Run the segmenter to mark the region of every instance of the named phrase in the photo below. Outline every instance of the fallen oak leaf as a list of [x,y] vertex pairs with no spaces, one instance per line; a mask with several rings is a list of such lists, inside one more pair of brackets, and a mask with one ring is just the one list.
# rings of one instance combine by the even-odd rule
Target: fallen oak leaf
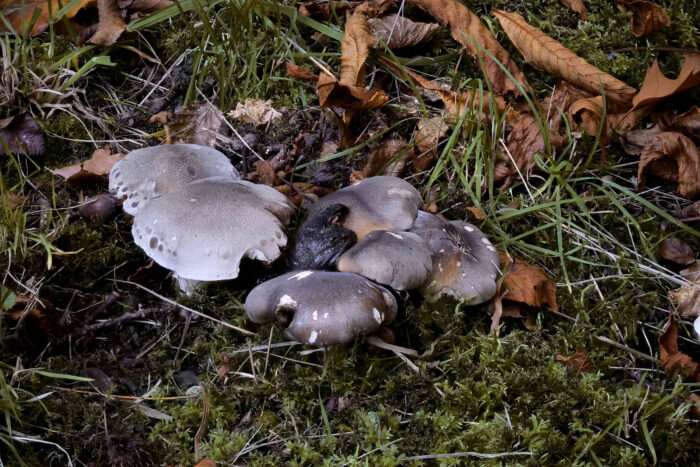
[[586,21],[588,14],[587,9],[582,0],[561,0],[562,3],[573,11],[580,15],[581,20]]
[[412,2],[435,18],[442,24],[450,27],[452,37],[465,48],[470,55],[476,59],[480,57],[484,64],[486,75],[496,93],[501,94],[511,93],[518,96],[520,92],[514,82],[507,76],[496,62],[477,48],[474,42],[497,59],[525,89],[529,86],[525,77],[507,52],[498,42],[491,32],[479,19],[476,15],[463,4],[456,0],[412,0]]
[[295,64],[288,61],[285,63],[286,67],[286,72],[287,76],[293,78],[315,83],[319,81],[319,76],[314,74]]
[[612,107],[626,108],[637,90],[608,74],[601,71],[573,52],[535,27],[528,24],[520,14],[494,10],[494,14],[512,42],[530,64],[540,70],[545,71],[593,93],[600,94],[601,85]]
[[407,159],[413,155],[412,149],[407,151],[408,143],[404,140],[400,138],[391,138],[384,141],[378,146],[370,151],[366,158],[364,165],[359,171],[353,171],[350,176],[351,183],[377,175],[388,174],[398,176],[405,166]]
[[369,54],[369,49],[375,45],[376,40],[370,32],[368,20],[369,16],[374,14],[374,10],[368,3],[364,3],[356,8],[348,20],[345,29],[341,45],[341,68],[339,82],[343,85],[356,86],[364,84],[365,72],[364,64]]
[[506,300],[522,303],[534,307],[539,307],[545,304],[555,313],[569,318],[558,310],[556,295],[556,284],[548,278],[541,267],[534,266],[520,259],[512,259],[505,253],[499,252],[501,270],[507,271],[504,276],[501,289],[499,294]]
[[662,73],[656,59],[647,72],[643,83],[639,91],[634,97],[632,101],[633,109],[649,106],[650,107],[663,100],[671,96],[700,84],[700,53],[695,53],[687,56],[676,79],[669,79]]
[[683,134],[693,140],[696,144],[700,144],[700,106],[694,106],[685,113],[678,115],[672,115],[667,112],[662,114],[652,115],[652,119],[656,122],[660,129],[664,131],[671,131]]
[[[0,11],[7,19],[14,31],[21,35],[29,25],[36,9],[40,11],[30,33],[32,37],[39,35],[48,28],[50,21],[50,10],[53,15],[69,2],[65,1],[55,0],[46,1],[48,0],[0,0]],[[70,19],[76,16],[81,9],[95,5],[96,0],[80,0],[65,14],[65,18]],[[4,23],[0,21],[0,32],[8,32]]]
[[[45,140],[44,135],[41,129],[29,113],[24,113],[0,120],[0,136],[7,146],[12,154],[18,154],[23,153],[32,156],[44,155],[45,149]],[[5,146],[0,140],[0,155],[8,153]]]
[[638,192],[646,187],[646,176],[651,173],[664,179],[678,184],[678,190],[681,195],[689,199],[693,199],[700,195],[700,153],[694,143],[688,138],[680,133],[670,132],[665,132],[654,136],[644,149],[641,155],[638,170]]
[[170,126],[171,137],[173,143],[183,143],[196,144],[214,147],[216,146],[218,136],[224,126],[224,115],[218,108],[208,102],[197,102],[178,110],[173,114]]
[[556,356],[556,360],[564,362],[569,369],[576,371],[577,376],[582,372],[591,373],[595,372],[594,366],[586,349],[580,346],[576,346],[576,350],[572,355],[568,356],[558,354]]
[[332,11],[336,13],[339,18],[343,17],[347,11],[352,11],[355,6],[348,2],[342,1],[338,2],[331,1],[327,2],[306,2],[301,4],[297,10],[303,15],[317,20],[326,21],[330,19]]
[[447,133],[449,126],[443,117],[434,117],[427,119],[422,119],[417,122],[414,139],[416,142],[416,150],[412,159],[412,164],[415,171],[422,172],[431,168],[434,164],[437,157],[438,146],[440,141]]
[[119,38],[127,26],[126,22],[122,17],[120,8],[115,0],[97,0],[97,4],[99,15],[99,20],[95,34],[89,40],[88,42],[105,47],[113,45]]
[[112,154],[108,146],[94,152],[90,159],[82,162],[58,169],[50,170],[53,174],[63,177],[68,182],[76,182],[84,176],[89,177],[107,175],[115,163],[125,156],[121,153]]
[[227,115],[241,121],[259,126],[268,124],[271,121],[282,117],[282,113],[273,108],[270,99],[266,101],[248,98],[244,103],[238,103],[235,110],[230,111]]
[[327,108],[338,107],[350,110],[366,110],[379,107],[388,101],[388,97],[383,91],[379,90],[368,89],[361,86],[344,85],[340,83],[333,77],[324,72],[319,75],[317,86],[317,92],[319,99],[320,108]]
[[688,268],[681,271],[679,274],[690,282],[677,289],[675,289],[669,292],[669,297],[676,306],[678,310],[679,314],[682,318],[696,318],[700,316],[700,260],[695,260]]
[[696,362],[688,355],[680,351],[678,347],[678,331],[676,322],[672,313],[671,313],[665,329],[658,339],[660,350],[660,358],[661,368],[667,373],[672,376],[680,373],[685,378],[700,382],[700,365]]
[[660,30],[670,25],[670,20],[664,9],[655,3],[649,1],[631,0],[615,0],[615,3],[621,11],[632,12],[630,19],[632,31],[635,36],[640,37]]
[[665,238],[660,245],[660,253],[663,258],[678,264],[687,266],[695,261],[694,253],[688,244],[677,238]]
[[421,43],[430,41],[440,27],[437,23],[429,23],[415,22],[402,16],[392,14],[377,18],[369,18],[368,21],[370,32],[377,40],[380,44],[384,44],[390,49],[397,49],[407,47],[411,47]]

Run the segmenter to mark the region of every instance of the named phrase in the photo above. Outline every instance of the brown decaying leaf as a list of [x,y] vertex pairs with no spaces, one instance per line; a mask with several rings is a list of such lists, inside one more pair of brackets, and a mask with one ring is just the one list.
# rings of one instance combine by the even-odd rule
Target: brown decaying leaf
[[319,76],[317,87],[317,92],[319,99],[320,107],[325,108],[339,107],[344,109],[353,110],[366,110],[379,107],[388,101],[388,97],[383,91],[379,90],[367,89],[361,86],[349,86],[340,84],[334,77],[322,72]]
[[408,146],[407,142],[401,138],[391,138],[384,141],[378,146],[370,151],[366,158],[365,163],[359,171],[353,171],[350,176],[351,183],[377,175],[387,174],[399,176],[406,164],[407,159],[413,154],[412,150],[406,150]]
[[606,94],[608,101],[614,106],[627,107],[637,90],[610,75],[601,71],[538,29],[528,24],[521,15],[494,9],[494,14],[498,19],[507,35],[529,63],[536,68],[553,74],[571,83],[596,94],[600,94],[601,85]]
[[320,197],[328,195],[332,190],[328,188],[301,182],[295,182],[291,184],[286,184],[273,187],[278,191],[288,197],[288,198],[295,206],[300,206],[303,200],[305,195],[314,195]]
[[347,22],[341,44],[341,68],[339,81],[341,85],[360,86],[364,85],[364,80],[365,76],[364,65],[369,52],[370,48],[374,46],[376,41],[370,32],[368,21],[369,16],[374,13],[374,9],[367,3],[364,3],[357,7]]
[[688,244],[677,238],[667,238],[662,241],[660,245],[660,253],[663,258],[681,265],[688,265],[694,262],[695,258],[692,250]]
[[526,78],[506,51],[498,42],[487,27],[480,21],[478,17],[463,4],[456,0],[411,0],[416,4],[435,18],[442,24],[450,26],[452,37],[465,48],[472,57],[476,58],[480,55],[485,67],[486,75],[496,93],[501,94],[512,93],[516,96],[520,94],[515,84],[503,71],[498,64],[485,54],[481,53],[472,41],[470,37],[485,50],[499,60],[517,81],[527,88],[528,84]]
[[679,115],[676,115],[669,112],[665,112],[657,115],[652,115],[652,118],[663,131],[669,131],[681,133],[693,140],[696,144],[700,144],[700,106],[695,106],[686,112]]
[[647,72],[639,93],[633,97],[633,108],[639,108],[645,106],[652,106],[662,100],[675,94],[700,84],[700,53],[695,53],[686,57],[677,79],[669,79],[662,73],[656,60]]
[[415,171],[422,172],[431,168],[434,164],[437,156],[438,146],[440,141],[445,135],[449,128],[445,118],[439,117],[419,120],[416,126],[415,134],[416,148],[412,161],[412,164]]
[[288,61],[285,63],[286,67],[286,72],[287,76],[293,78],[315,83],[318,82],[319,76],[314,74],[295,64]]
[[621,11],[628,11],[633,12],[630,20],[632,31],[635,36],[640,37],[660,30],[670,25],[670,20],[664,9],[655,3],[649,1],[633,0],[615,0],[615,3]]
[[[23,153],[32,156],[39,155],[43,155],[45,151],[45,142],[44,135],[41,129],[29,113],[23,113],[15,116],[0,120],[0,135],[7,145],[11,153],[18,154]],[[0,155],[7,153],[4,145],[0,143]]]
[[[37,36],[46,30],[49,25],[49,4],[51,7],[51,14],[54,14],[69,2],[56,0],[46,1],[48,0],[0,0],[0,11],[5,15],[15,32],[22,34],[24,28],[29,25],[35,9],[40,9],[40,14],[30,33],[31,36]],[[86,7],[95,5],[95,0],[81,0],[70,10],[66,14],[67,19],[73,18],[80,10]],[[4,23],[0,21],[0,32],[5,32],[6,30]],[[22,3],[25,7],[22,12]],[[22,21],[24,17],[24,27]]]
[[[589,135],[594,136],[598,133],[603,112],[603,100],[602,96],[598,96],[578,100],[571,105],[569,114],[572,127],[576,129],[582,127]],[[606,108],[604,125],[601,133],[600,144],[603,152],[602,157],[603,163],[605,159],[606,146],[612,137],[619,132],[623,132],[632,127],[646,114],[645,110],[639,109],[623,113],[610,113],[610,107]]]
[[101,46],[109,46],[115,43],[126,28],[127,24],[121,15],[121,10],[115,0],[97,0],[97,4],[99,13],[99,22],[95,34],[90,38],[89,42]]
[[561,0],[562,3],[569,8],[580,15],[581,20],[586,21],[588,14],[587,9],[582,0]]
[[646,183],[646,176],[651,173],[668,181],[678,183],[678,190],[681,195],[689,199],[694,199],[700,195],[700,153],[692,140],[679,133],[671,132],[665,132],[654,136],[642,152],[638,170],[638,191],[644,190]]
[[112,167],[118,160],[125,156],[121,153],[112,154],[108,147],[95,151],[90,159],[80,163],[57,169],[51,171],[54,175],[58,175],[70,182],[78,179],[83,175],[101,176],[109,174]]
[[402,16],[391,14],[378,18],[372,18],[368,19],[370,32],[374,37],[378,39],[379,44],[384,44],[390,49],[397,49],[405,47],[411,47],[421,43],[430,41],[440,27],[437,23],[429,23],[415,22]]
[[685,378],[700,382],[700,365],[696,362],[688,355],[680,351],[677,344],[678,336],[678,329],[673,314],[671,313],[667,324],[664,331],[659,338],[661,368],[671,376],[681,373]]
[[679,314],[682,318],[697,318],[700,314],[700,260],[695,260],[689,267],[681,271],[681,275],[690,282],[677,289],[670,291],[669,296],[671,300],[677,307]]
[[11,209],[15,209],[23,205],[25,201],[29,199],[28,197],[19,195],[11,191],[7,190],[5,193]]
[[235,110],[230,111],[228,115],[243,122],[260,126],[261,125],[265,125],[274,120],[282,117],[282,113],[273,108],[270,99],[266,101],[248,98],[244,103],[238,103]]
[[586,349],[577,345],[575,353],[569,356],[559,355],[561,354],[556,355],[556,360],[564,362],[569,369],[574,370],[578,375],[582,372],[593,373],[595,372],[594,366]]
[[340,2],[335,2],[332,1],[328,2],[305,2],[300,5],[298,11],[303,15],[321,21],[326,21],[330,19],[331,13],[334,10],[340,19],[344,16],[346,11],[352,11],[354,6],[350,3],[342,1]]
[[206,456],[194,467],[216,467],[216,465],[215,461],[210,458],[211,457]]
[[508,292],[502,297],[513,302],[523,303],[530,306],[537,307],[547,304],[555,313],[559,313],[556,296],[556,284],[547,277],[543,269],[518,259],[513,260],[503,252],[499,252],[501,268],[504,272],[507,271],[503,278],[501,294]]
[[485,219],[485,215],[482,209],[477,207],[466,207],[466,210],[470,212],[474,217],[477,220],[483,220]]
[[177,110],[173,116],[170,127],[173,143],[185,143],[198,144],[212,147],[216,147],[217,137],[224,123],[224,116],[220,110],[208,102],[196,102],[184,108]]

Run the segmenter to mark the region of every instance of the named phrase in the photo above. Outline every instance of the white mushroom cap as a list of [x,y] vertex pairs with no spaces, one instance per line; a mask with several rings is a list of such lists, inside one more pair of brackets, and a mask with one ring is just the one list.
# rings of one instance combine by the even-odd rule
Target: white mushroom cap
[[136,214],[150,199],[164,195],[173,190],[193,181],[216,176],[239,179],[239,174],[225,155],[210,147],[192,144],[172,144],[138,149],[131,152],[116,163],[110,171],[109,182],[109,189],[120,198],[127,197],[123,205],[124,211],[132,215]]
[[303,270],[288,273],[259,285],[250,292],[245,303],[245,309],[249,319],[258,323],[275,321],[286,322],[291,321],[285,332],[290,337],[301,342],[318,346],[334,345],[350,342],[360,335],[375,332],[380,326],[394,321],[397,311],[397,304],[392,294],[384,288],[356,274],[324,271]]
[[419,220],[413,230],[425,240],[432,257],[433,270],[424,287],[426,294],[437,296],[449,295],[459,300],[471,298],[469,305],[480,304],[490,299],[495,295],[497,287],[496,280],[500,272],[498,252],[485,235],[475,226],[462,221],[445,222],[433,215],[426,213],[418,215]]
[[407,232],[373,231],[340,256],[336,267],[339,271],[356,273],[382,284],[388,285],[397,290],[407,290],[419,287],[425,282],[432,269],[432,260],[425,241],[418,234]]
[[134,240],[149,256],[162,266],[172,270],[181,278],[200,281],[208,281],[232,279],[238,276],[240,260],[245,256],[267,262],[275,261],[280,255],[280,249],[288,243],[283,228],[288,223],[293,207],[284,196],[272,188],[240,180],[231,180],[220,176],[193,182],[158,198],[154,198],[135,215],[132,230]]
[[362,180],[355,184],[336,191],[322,198],[310,206],[308,216],[310,217],[319,210],[331,204],[341,204],[348,207],[349,212],[343,221],[342,226],[355,232],[357,238],[361,239],[372,231],[381,230],[403,231],[411,228],[419,208],[422,204],[420,193],[410,184],[401,178],[390,176],[377,176]]

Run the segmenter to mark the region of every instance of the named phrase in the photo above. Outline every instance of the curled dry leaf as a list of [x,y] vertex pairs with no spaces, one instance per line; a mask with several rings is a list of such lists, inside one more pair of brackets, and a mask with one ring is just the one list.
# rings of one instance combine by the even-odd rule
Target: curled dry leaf
[[293,182],[295,183],[276,186],[274,187],[276,190],[288,197],[291,202],[297,206],[300,206],[303,200],[305,195],[312,195],[318,197],[322,197],[327,195],[333,191],[328,188],[307,183],[299,182]]
[[317,87],[317,92],[319,99],[320,107],[325,108],[339,107],[344,109],[353,110],[366,110],[379,107],[388,101],[388,97],[383,91],[379,90],[367,89],[361,86],[352,86],[340,84],[334,77],[322,72],[319,76]]
[[282,117],[282,113],[273,108],[270,100],[264,101],[250,98],[245,100],[245,103],[238,103],[235,110],[230,111],[228,115],[238,120],[255,125],[265,125],[274,120]]
[[217,138],[224,124],[224,116],[220,110],[208,102],[197,102],[176,111],[173,116],[170,128],[173,143],[186,143],[203,145],[212,147],[216,146]]
[[677,289],[670,291],[669,296],[671,300],[677,307],[679,314],[682,318],[696,318],[700,316],[700,260],[695,260],[688,268],[681,271],[681,275],[690,282]]
[[300,5],[298,11],[303,15],[321,21],[326,21],[330,19],[332,11],[340,18],[344,16],[346,11],[352,11],[354,5],[348,2],[342,1],[330,1],[328,2],[305,2]]
[[353,171],[350,176],[351,182],[355,182],[372,176],[386,174],[398,176],[405,166],[407,159],[413,154],[412,150],[407,150],[408,144],[406,141],[400,138],[390,138],[369,152],[362,168],[358,171]]
[[97,0],[97,4],[99,15],[99,21],[96,32],[89,40],[90,43],[102,46],[109,46],[114,44],[118,39],[127,26],[126,22],[122,17],[120,8],[116,1],[112,0]]
[[684,135],[673,132],[665,132],[654,136],[642,152],[638,170],[638,190],[644,190],[646,183],[646,176],[650,173],[664,179],[678,184],[678,190],[681,195],[689,199],[693,199],[700,195],[700,153],[694,143]]
[[477,207],[466,207],[466,210],[470,212],[476,220],[483,220],[485,219],[485,215],[482,209]]
[[472,57],[476,58],[480,56],[484,63],[486,75],[496,93],[501,94],[511,93],[515,95],[520,94],[515,83],[505,74],[498,64],[485,54],[481,53],[470,38],[474,40],[477,44],[496,58],[511,74],[518,82],[526,88],[528,87],[527,80],[505,49],[501,46],[487,27],[480,21],[478,17],[463,4],[457,0],[411,0],[416,4],[435,18],[442,24],[450,27],[452,37],[465,48]]
[[655,3],[649,1],[631,0],[615,0],[615,3],[621,11],[632,12],[630,20],[632,31],[635,36],[640,37],[660,30],[670,25],[670,20],[664,9]]
[[318,76],[291,62],[288,61],[285,63],[287,76],[293,78],[315,83],[318,82],[319,77]]
[[521,15],[494,9],[494,14],[498,19],[507,35],[529,63],[538,69],[555,75],[592,93],[599,94],[602,86],[610,103],[623,108],[627,107],[637,90],[610,75],[601,71],[538,29],[528,24]]
[[513,260],[503,252],[499,252],[501,269],[505,275],[499,293],[504,299],[534,307],[539,307],[545,304],[555,313],[559,313],[556,296],[556,284],[547,277],[543,269],[518,259]]
[[665,259],[681,265],[689,265],[695,261],[694,253],[688,244],[677,238],[668,238],[661,241],[660,250],[661,256]]
[[[45,139],[42,130],[29,113],[23,113],[12,117],[0,120],[0,135],[6,144],[11,153],[18,154],[23,153],[32,156],[39,155],[43,155],[45,151]],[[0,143],[0,155],[6,154],[5,145]]]
[[696,144],[700,144],[700,106],[695,106],[683,114],[675,115],[666,112],[659,115],[653,115],[652,118],[663,131],[669,131],[681,133],[693,140]]
[[562,3],[573,11],[579,14],[582,21],[587,21],[588,14],[587,9],[582,0],[561,0]]
[[429,23],[415,22],[402,16],[392,14],[377,18],[372,18],[368,19],[371,34],[378,40],[379,44],[384,44],[390,49],[397,49],[405,47],[411,47],[421,43],[430,41],[440,27],[437,23]]
[[[35,9],[39,9],[40,13],[30,33],[31,36],[36,36],[42,33],[48,28],[50,20],[49,10],[53,15],[68,3],[66,1],[54,0],[46,1],[48,0],[0,0],[0,12],[5,16],[15,32],[21,34],[25,28],[29,26],[34,13]],[[66,13],[67,20],[73,18],[82,9],[86,7],[95,5],[95,0],[81,0]],[[4,23],[0,21],[0,32],[7,32]]]
[[355,86],[364,84],[365,72],[364,65],[369,53],[370,48],[374,46],[376,41],[370,32],[368,21],[369,16],[374,14],[374,10],[368,3],[364,3],[356,8],[346,24],[344,35],[341,44],[341,68],[339,82],[343,85]]
[[412,164],[415,171],[422,172],[431,168],[434,164],[437,157],[438,147],[440,141],[446,134],[449,128],[445,118],[439,117],[435,117],[427,119],[422,119],[417,123],[415,132],[416,150],[412,160]]
[[210,458],[209,456],[205,456],[195,467],[216,467],[216,465],[215,461]]
[[[643,150],[651,141],[654,136],[662,132],[661,128],[657,125],[650,126],[652,127],[636,130],[627,131],[619,134],[618,133],[617,140],[622,146],[626,153],[632,155],[641,155]],[[587,129],[590,128],[590,124],[588,125],[584,125]],[[586,113],[582,115],[586,118]]]
[[268,160],[261,160],[254,163],[255,170],[249,173],[247,178],[251,181],[269,186],[276,186],[284,182],[278,175]]
[[108,147],[106,147],[95,151],[90,159],[80,163],[57,169],[51,171],[54,175],[58,175],[70,182],[76,182],[85,177],[89,178],[97,176],[107,175],[115,163],[125,155],[121,153],[112,154]]
[[696,362],[688,355],[680,351],[678,347],[678,329],[673,314],[671,313],[667,324],[664,331],[659,338],[661,368],[670,375],[682,374],[685,378],[696,381],[700,381],[700,365]]
[[11,209],[15,209],[22,206],[29,198],[28,197],[19,195],[11,191],[7,190],[5,193]]
[[575,353],[569,356],[556,355],[556,360],[564,362],[568,368],[575,371],[578,376],[581,372],[594,373],[595,371],[594,366],[586,349],[577,345]]
[[634,97],[632,102],[635,109],[645,106],[652,106],[661,101],[673,95],[700,84],[700,53],[695,53],[686,57],[677,79],[669,79],[662,73],[656,59],[646,74],[644,81],[640,90]]

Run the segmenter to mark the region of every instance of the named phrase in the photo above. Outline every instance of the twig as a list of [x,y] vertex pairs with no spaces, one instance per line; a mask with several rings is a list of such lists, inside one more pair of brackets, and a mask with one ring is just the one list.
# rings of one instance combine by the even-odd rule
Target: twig
[[185,339],[190,327],[191,322],[192,318],[192,313],[187,313],[185,324],[181,338],[175,355],[173,359],[173,365],[177,362],[180,352],[184,344]]
[[100,396],[107,398],[111,398],[129,400],[149,400],[156,401],[179,400],[187,399],[192,398],[197,396],[195,395],[176,396],[158,397],[132,396],[117,395],[111,394],[108,395],[97,392],[74,389],[70,388],[66,388],[54,386],[49,386],[49,388],[61,391]]
[[610,339],[604,336],[599,335],[595,337],[600,341],[608,344],[619,349],[630,353],[633,355],[651,362],[656,362],[657,360],[655,358],[643,353],[624,345]]
[[422,455],[398,458],[397,461],[406,461],[425,460],[445,458],[468,457],[473,457],[489,459],[496,458],[514,456],[533,456],[534,454],[530,452],[508,452],[488,454],[489,453],[467,452],[455,452],[457,453]]
[[208,421],[209,411],[209,405],[208,398],[204,384],[200,380],[199,386],[200,386],[203,398],[203,412],[201,421],[200,426],[195,436],[194,441],[195,460],[198,461],[202,458],[201,454],[200,445],[205,432]]

